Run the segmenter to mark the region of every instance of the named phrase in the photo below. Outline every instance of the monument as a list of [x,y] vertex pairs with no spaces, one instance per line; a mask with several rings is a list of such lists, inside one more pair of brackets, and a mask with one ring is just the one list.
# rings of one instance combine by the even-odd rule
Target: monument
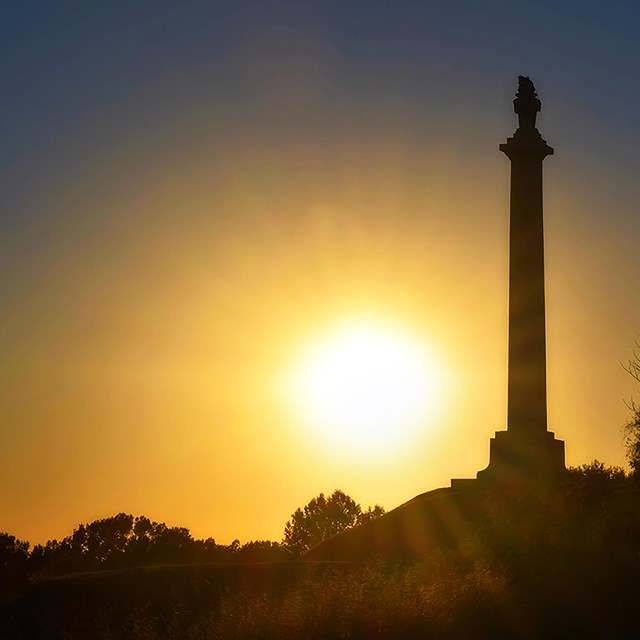
[[470,529],[484,518],[484,498],[498,498],[508,510],[511,500],[534,490],[541,483],[550,485],[565,470],[563,441],[557,440],[547,428],[545,295],[542,162],[554,152],[536,128],[536,117],[542,106],[529,77],[519,76],[519,85],[514,104],[519,123],[514,135],[498,148],[511,160],[510,225],[509,236],[509,320],[507,429],[496,433],[490,441],[489,466],[477,474],[477,478],[451,480],[451,486],[433,490],[417,496],[373,521],[341,533],[317,545],[304,556],[307,560],[355,560],[379,555],[383,557],[397,555],[418,557],[430,548],[464,539]]
[[499,149],[511,160],[509,255],[509,320],[507,430],[498,432],[490,442],[490,465],[478,474],[478,479],[533,478],[547,476],[564,470],[564,442],[557,440],[547,428],[545,293],[543,203],[543,178],[542,163],[553,151],[536,128],[536,115],[542,108],[533,84],[528,77],[518,76],[519,85],[514,104],[514,110],[518,117],[518,129]]

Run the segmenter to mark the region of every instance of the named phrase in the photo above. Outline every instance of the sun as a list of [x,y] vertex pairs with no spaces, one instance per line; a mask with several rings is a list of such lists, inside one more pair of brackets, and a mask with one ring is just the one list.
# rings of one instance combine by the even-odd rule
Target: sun
[[406,331],[380,324],[358,323],[338,328],[306,350],[293,373],[291,385],[296,406],[304,420],[329,438],[336,445],[361,450],[375,450],[405,443],[416,429],[423,427],[437,407],[442,377],[423,343]]

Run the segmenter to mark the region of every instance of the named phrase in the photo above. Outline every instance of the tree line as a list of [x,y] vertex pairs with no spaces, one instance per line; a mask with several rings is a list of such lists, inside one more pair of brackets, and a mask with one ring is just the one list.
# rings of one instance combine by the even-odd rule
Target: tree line
[[0,532],[0,602],[20,591],[32,580],[83,572],[165,564],[274,562],[294,559],[312,546],[330,536],[384,514],[384,509],[378,505],[364,509],[343,491],[337,490],[327,497],[321,493],[302,508],[297,509],[286,524],[282,541],[258,540],[242,544],[236,539],[229,545],[217,544],[214,538],[195,539],[187,527],[169,527],[164,523],[153,521],[147,517],[122,513],[80,525],[67,537],[33,546],[6,532]]

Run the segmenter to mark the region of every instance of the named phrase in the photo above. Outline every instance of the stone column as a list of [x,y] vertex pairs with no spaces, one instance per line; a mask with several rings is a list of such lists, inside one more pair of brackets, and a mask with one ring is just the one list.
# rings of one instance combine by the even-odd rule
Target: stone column
[[553,154],[553,149],[547,145],[535,126],[535,117],[541,106],[532,83],[526,78],[520,77],[519,91],[514,102],[514,108],[519,117],[519,126],[513,137],[499,147],[509,158],[511,162],[509,281],[509,315],[508,430],[516,432],[539,433],[547,431],[545,304],[542,163],[546,156]]
[[564,469],[564,442],[554,439],[554,434],[547,430],[545,304],[542,162],[552,151],[534,125],[541,105],[532,82],[526,77],[520,76],[514,107],[519,119],[518,129],[500,148],[511,160],[509,288],[509,350],[507,430],[496,433],[490,444],[490,462],[488,468],[478,473],[478,479],[500,480],[545,478]]

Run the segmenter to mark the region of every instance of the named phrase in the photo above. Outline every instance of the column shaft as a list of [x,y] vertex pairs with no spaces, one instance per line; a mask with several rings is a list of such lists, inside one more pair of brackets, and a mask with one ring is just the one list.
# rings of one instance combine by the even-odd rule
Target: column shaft
[[511,161],[510,247],[509,260],[509,358],[508,381],[508,430],[527,434],[540,433],[547,431],[545,301],[543,212],[542,191],[542,163],[544,155],[528,151],[505,150]]

